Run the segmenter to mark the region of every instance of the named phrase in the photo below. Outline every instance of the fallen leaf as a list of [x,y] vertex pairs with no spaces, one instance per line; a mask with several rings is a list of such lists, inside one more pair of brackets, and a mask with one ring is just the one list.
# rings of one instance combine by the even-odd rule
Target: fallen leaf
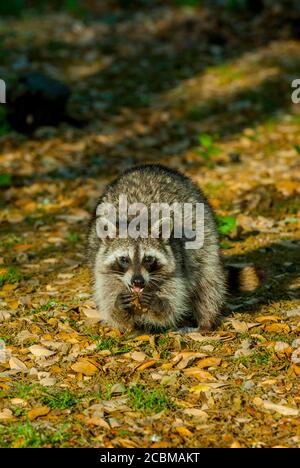
[[185,427],[183,426],[178,426],[174,429],[182,436],[185,437],[189,437],[193,435],[192,432]]
[[97,309],[89,308],[82,307],[82,311],[87,318],[95,323],[100,322],[101,320],[101,316],[98,310]]
[[125,386],[121,383],[117,383],[113,385],[112,386],[110,389],[110,393],[113,394],[124,393],[126,390]]
[[292,352],[291,359],[292,363],[297,364],[299,364],[300,362],[300,347],[296,349],[296,350]]
[[10,368],[13,370],[15,370],[21,372],[28,371],[28,369],[27,367],[22,361],[15,357],[11,357],[9,361]]
[[7,408],[4,408],[0,413],[0,421],[5,421],[14,419],[14,418],[13,414],[11,410]]
[[211,387],[209,385],[205,384],[198,384],[200,385],[193,386],[190,388],[190,392],[194,394],[198,395],[202,392],[204,392],[209,391]]
[[236,358],[243,356],[247,356],[251,354],[252,352],[250,348],[251,344],[250,340],[242,340],[241,343],[241,347],[236,350],[234,356]]
[[156,364],[157,361],[153,359],[152,360],[148,360],[145,362],[144,362],[136,367],[135,370],[142,371],[150,367],[151,367]]
[[141,362],[145,360],[147,357],[147,355],[143,352],[139,351],[135,351],[130,354],[130,355],[133,360]]
[[212,374],[197,367],[191,367],[193,368],[184,369],[184,374],[188,376],[191,376],[203,381],[210,381],[217,380]]
[[286,311],[286,315],[289,317],[300,316],[300,307],[298,308],[296,308]]
[[274,349],[276,353],[286,353],[291,352],[291,348],[288,343],[283,342],[279,341],[275,343]]
[[210,367],[218,366],[221,364],[221,360],[220,358],[212,357],[207,357],[196,362],[196,366],[199,368],[203,368]]
[[290,331],[290,327],[286,324],[272,323],[274,324],[267,325],[266,324],[265,329],[267,332],[274,333],[279,333],[284,332],[282,333],[287,333]]
[[33,355],[37,357],[48,357],[56,353],[54,352],[56,351],[52,351],[42,346],[38,345],[33,345],[28,348]]
[[201,419],[201,420],[205,421],[209,418],[208,417],[207,413],[200,409],[196,408],[187,408],[181,411],[186,415],[197,418]]
[[33,408],[33,409],[29,411],[27,415],[30,421],[32,421],[41,416],[45,416],[46,415],[50,412],[50,408],[46,406],[40,406],[42,407]]
[[272,315],[267,315],[263,316],[260,316],[256,318],[255,317],[256,322],[260,323],[271,322],[277,322],[281,320],[282,318],[278,316]]
[[78,373],[82,373],[84,375],[89,376],[93,376],[98,370],[98,369],[95,365],[90,362],[86,360],[80,360],[71,366],[71,369]]
[[106,429],[110,430],[110,425],[102,418],[98,416],[94,416],[94,417],[89,418],[86,420],[87,424],[94,425]]
[[240,333],[246,333],[249,329],[254,327],[257,326],[257,323],[248,323],[234,319],[229,319],[225,321],[228,322],[233,326],[234,330]]
[[264,401],[262,405],[265,409],[275,411],[280,414],[286,416],[298,416],[299,412],[299,410],[295,408],[290,407],[279,404],[275,404],[271,402],[262,400]]

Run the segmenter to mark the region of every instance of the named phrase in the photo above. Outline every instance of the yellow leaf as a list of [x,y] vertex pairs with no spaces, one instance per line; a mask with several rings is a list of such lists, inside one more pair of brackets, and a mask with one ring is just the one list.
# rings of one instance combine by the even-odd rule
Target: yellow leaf
[[209,391],[211,387],[208,385],[202,384],[198,384],[200,385],[193,386],[190,388],[190,392],[194,394],[198,395],[202,392],[204,392]]
[[233,443],[232,441],[231,448],[241,448],[242,447],[240,443],[238,441],[234,441]]
[[141,365],[137,366],[137,368],[135,370],[143,371],[144,370],[147,368],[152,367],[157,361],[153,359],[142,363]]
[[185,375],[190,376],[192,376],[202,381],[209,381],[216,380],[216,378],[210,373],[206,371],[200,369],[196,367],[192,367],[194,368],[189,368],[184,370]]
[[27,415],[30,420],[31,421],[32,421],[41,416],[45,416],[46,415],[50,412],[50,408],[46,406],[40,406],[42,407],[33,408],[33,409],[29,411]]
[[71,366],[71,369],[78,373],[81,373],[87,376],[93,376],[98,370],[98,368],[93,364],[88,361],[82,360],[80,360]]
[[207,357],[196,362],[196,366],[199,368],[211,367],[218,366],[221,364],[221,360],[220,358],[212,357]]
[[178,426],[174,429],[182,436],[185,437],[189,437],[193,435],[192,432],[185,427],[183,426]]
[[134,338],[134,339],[138,341],[150,341],[151,337],[148,335],[141,335]]
[[274,323],[273,324],[267,325],[265,326],[265,330],[271,333],[281,333],[281,332],[285,333],[289,333],[290,329],[290,327],[286,324],[280,323],[282,324]]
[[290,373],[294,373],[295,375],[300,376],[300,366],[295,364],[292,364],[290,368],[289,369]]
[[4,421],[11,420],[15,419],[11,410],[7,408],[4,408],[0,413],[0,422],[1,420]]
[[270,322],[277,322],[281,320],[281,317],[273,315],[267,315],[263,316],[260,316],[255,319],[255,321],[259,323]]

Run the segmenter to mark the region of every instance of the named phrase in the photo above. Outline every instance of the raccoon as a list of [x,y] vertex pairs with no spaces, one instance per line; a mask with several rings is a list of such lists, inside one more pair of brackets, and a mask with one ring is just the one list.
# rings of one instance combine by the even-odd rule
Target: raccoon
[[[160,165],[145,165],[129,169],[107,187],[98,202],[90,222],[88,236],[88,260],[92,270],[94,286],[94,298],[102,320],[122,331],[129,330],[161,330],[181,328],[185,326],[196,327],[200,330],[210,330],[218,324],[226,295],[226,277],[220,255],[217,228],[212,209],[200,189],[187,177],[176,171]],[[187,236],[175,237],[171,219],[169,236],[162,237],[162,222],[158,223],[158,236],[120,238],[118,225],[115,236],[99,237],[97,224],[101,219],[98,208],[109,202],[118,211],[119,195],[126,195],[128,204],[142,203],[149,207],[154,203],[188,203],[194,207],[199,202],[204,208],[203,239],[202,247],[190,249],[186,248]]]

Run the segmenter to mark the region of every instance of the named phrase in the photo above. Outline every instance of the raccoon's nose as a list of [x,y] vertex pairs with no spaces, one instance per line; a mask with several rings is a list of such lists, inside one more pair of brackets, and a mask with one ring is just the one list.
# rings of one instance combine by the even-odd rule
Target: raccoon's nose
[[145,286],[145,281],[142,275],[138,274],[134,274],[136,275],[133,275],[131,282],[132,283],[132,287],[133,291],[138,292],[140,292]]

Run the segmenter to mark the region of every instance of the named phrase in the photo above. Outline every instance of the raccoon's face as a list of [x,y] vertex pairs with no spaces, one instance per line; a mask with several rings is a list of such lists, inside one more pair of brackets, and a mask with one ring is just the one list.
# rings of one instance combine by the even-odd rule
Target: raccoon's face
[[106,246],[106,250],[104,257],[103,265],[107,273],[110,273],[117,276],[130,292],[141,293],[145,287],[156,289],[161,285],[168,276],[171,276],[175,269],[175,259],[172,250],[168,245],[160,246],[151,246],[144,242],[139,242],[131,243],[127,246],[114,248],[114,241],[111,246]]

